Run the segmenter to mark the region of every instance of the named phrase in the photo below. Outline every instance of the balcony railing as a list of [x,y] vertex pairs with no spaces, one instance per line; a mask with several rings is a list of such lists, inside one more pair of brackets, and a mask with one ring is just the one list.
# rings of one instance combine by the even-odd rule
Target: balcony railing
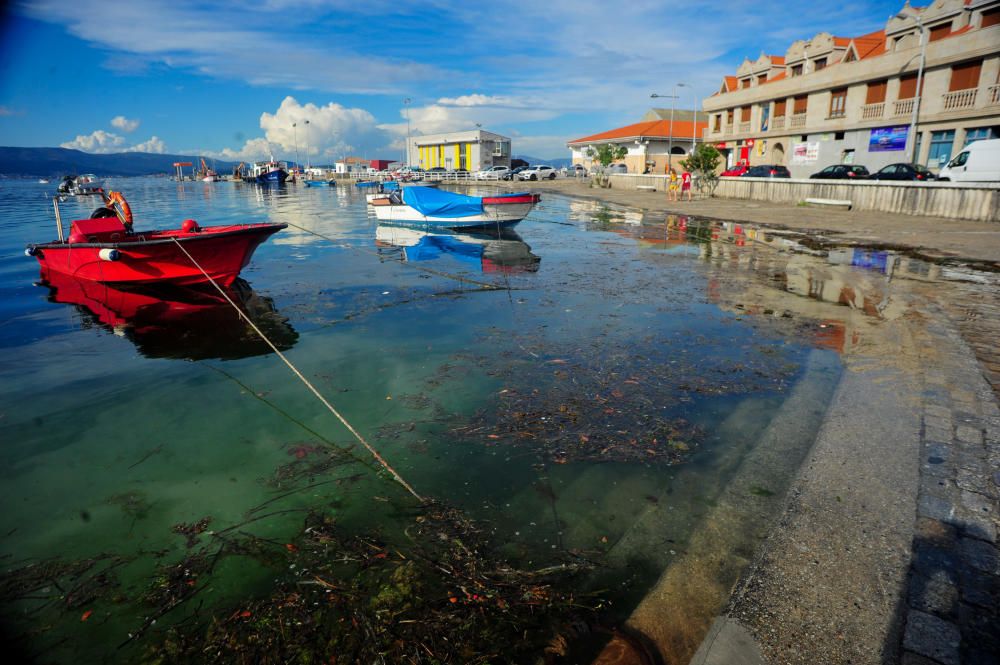
[[883,117],[885,106],[885,102],[866,104],[862,106],[861,120],[865,120],[878,119]]
[[785,116],[781,116],[775,117],[771,120],[771,130],[774,131],[783,129],[785,126]]
[[945,110],[953,110],[970,108],[974,107],[976,98],[977,88],[969,88],[971,89],[961,90],[943,94],[943,102]]
[[743,122],[739,123],[739,133],[746,133],[750,132],[751,128],[751,122],[747,121],[748,122]]
[[1000,84],[996,84],[988,87],[987,90],[987,105],[995,105],[1000,104]]
[[791,128],[800,128],[806,126],[806,115],[808,115],[804,112],[802,113],[796,113],[791,116],[790,125]]
[[893,116],[901,116],[910,115],[913,111],[915,102],[915,98],[910,98],[908,99],[901,99],[893,102]]

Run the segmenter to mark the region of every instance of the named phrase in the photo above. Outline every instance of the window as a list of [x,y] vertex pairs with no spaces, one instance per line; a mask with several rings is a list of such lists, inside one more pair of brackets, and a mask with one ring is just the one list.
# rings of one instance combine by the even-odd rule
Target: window
[[851,165],[854,163],[855,153],[855,149],[845,149],[842,153],[841,163],[847,165]]
[[[917,73],[912,73],[900,77],[900,86],[898,95],[898,99],[911,99],[917,96]],[[921,95],[924,82],[921,78]]]
[[758,75],[757,80],[757,84],[759,85],[764,84],[767,80],[767,74],[761,74],[763,75]]
[[942,25],[931,28],[930,33],[929,42],[933,42],[941,39],[947,36],[951,33],[951,23],[947,23]]
[[827,58],[819,58],[814,61],[814,71],[819,71],[823,69],[827,66]]
[[982,17],[981,27],[984,28],[1000,24],[1000,8],[995,8],[983,12]]
[[722,114],[715,114],[714,117],[714,121],[713,130],[716,132],[720,131]]
[[881,81],[868,83],[867,88],[866,104],[884,103],[886,97],[887,83],[886,79]]
[[963,146],[964,147],[977,140],[986,140],[999,137],[993,127],[981,127],[966,130],[965,140]]
[[948,164],[949,168],[950,167],[962,166],[966,164],[968,159],[969,153],[968,151],[963,151]]
[[845,115],[847,91],[846,87],[831,91],[831,96],[829,116],[831,118],[843,118]]
[[915,137],[914,156],[914,160],[915,162],[919,161],[921,152],[922,141],[923,137],[923,132],[917,132]]
[[749,122],[751,119],[751,106],[745,106],[740,108],[741,114],[741,122]]
[[792,67],[791,72],[791,76],[795,77],[796,76],[802,76],[803,67],[800,63],[800,65],[796,65]]
[[793,114],[798,114],[805,113],[807,110],[808,95],[799,95],[794,98]]
[[740,87],[741,89],[750,87],[751,78],[745,78],[744,79],[740,79]]
[[982,60],[971,62],[953,66],[949,91],[953,91],[964,90],[978,87],[982,64]]
[[732,126],[734,122],[734,109],[728,109],[727,112],[727,124],[728,126]]
[[840,141],[845,139],[845,133],[844,131],[834,132],[834,140]]
[[775,101],[774,112],[774,117],[784,117],[786,113],[786,108],[787,100],[783,99]]
[[849,48],[842,61],[846,63],[853,62],[857,59],[853,48]]
[[932,132],[927,163],[929,165],[937,164],[942,165],[946,163],[950,158],[955,134],[954,130]]

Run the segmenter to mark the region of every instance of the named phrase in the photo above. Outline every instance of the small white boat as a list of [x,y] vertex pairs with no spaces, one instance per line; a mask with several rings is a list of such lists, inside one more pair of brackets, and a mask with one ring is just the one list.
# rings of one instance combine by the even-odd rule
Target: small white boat
[[48,179],[42,178],[37,182],[40,184],[49,184],[50,181]]
[[487,228],[512,225],[524,219],[541,198],[537,194],[523,193],[483,197],[469,196],[427,187],[409,187],[372,200],[371,204],[380,223],[456,229],[461,228]]

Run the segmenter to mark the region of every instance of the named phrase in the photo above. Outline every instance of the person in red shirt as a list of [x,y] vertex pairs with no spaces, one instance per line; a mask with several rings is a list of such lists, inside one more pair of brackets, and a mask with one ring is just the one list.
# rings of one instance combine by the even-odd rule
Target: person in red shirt
[[681,198],[686,192],[688,201],[692,201],[692,174],[686,170],[684,170],[681,175]]

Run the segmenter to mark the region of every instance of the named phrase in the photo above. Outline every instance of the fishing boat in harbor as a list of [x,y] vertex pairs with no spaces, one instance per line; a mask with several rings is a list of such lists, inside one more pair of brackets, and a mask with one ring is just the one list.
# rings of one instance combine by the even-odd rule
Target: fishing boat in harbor
[[103,188],[100,180],[95,174],[84,174],[80,175],[67,175],[62,178],[57,190],[61,194],[77,196],[78,195],[93,195],[101,193]]
[[202,227],[193,219],[184,220],[179,228],[162,230],[140,231],[133,230],[131,209],[119,192],[109,192],[105,198],[105,206],[96,209],[89,218],[72,221],[68,237],[64,238],[57,200],[55,204],[58,239],[52,242],[28,245],[24,253],[39,260],[43,278],[50,272],[59,272],[81,279],[110,284],[137,284],[166,283],[189,285],[214,281],[225,286],[232,284],[260,244],[287,225],[270,223],[242,224]]
[[267,161],[254,163],[251,168],[248,175],[243,179],[252,182],[256,182],[262,184],[276,184],[284,183],[288,178],[289,174],[286,163],[277,161],[273,159]]
[[456,229],[461,228],[493,227],[514,225],[523,219],[540,200],[538,194],[521,193],[482,197],[470,196],[423,186],[413,186],[373,199],[371,203],[379,222],[383,224],[397,224]]

